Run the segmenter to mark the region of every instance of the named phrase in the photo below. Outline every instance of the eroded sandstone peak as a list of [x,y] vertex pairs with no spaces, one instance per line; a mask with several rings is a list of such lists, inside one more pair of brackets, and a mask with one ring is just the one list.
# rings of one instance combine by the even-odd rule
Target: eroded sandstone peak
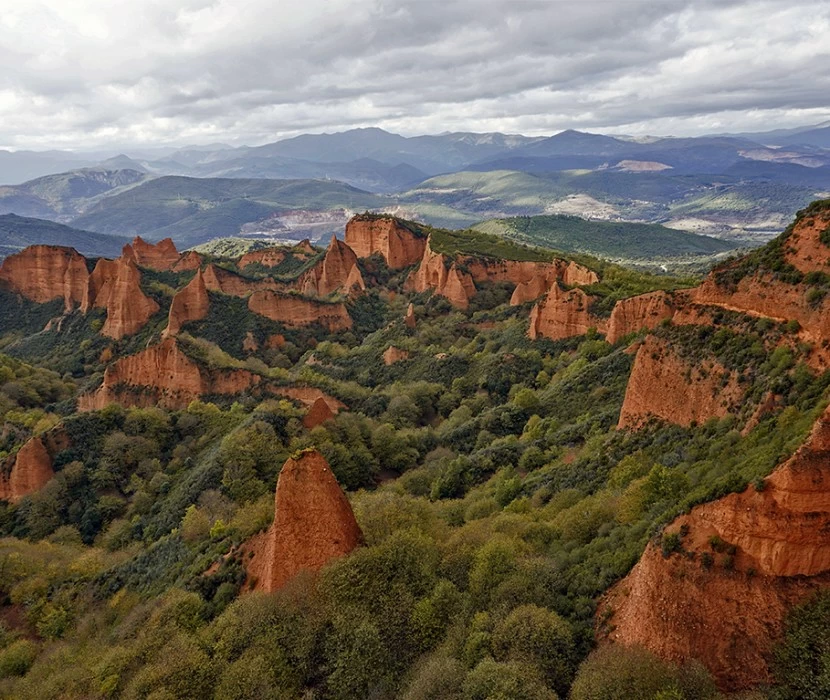
[[332,303],[313,300],[294,294],[289,294],[266,290],[254,292],[248,299],[248,306],[250,310],[272,320],[280,322],[291,327],[296,327],[319,323],[333,332],[349,329],[352,325],[352,321],[344,304],[339,302]]
[[743,397],[743,390],[735,372],[730,372],[714,359],[693,362],[683,358],[665,340],[649,335],[638,349],[627,387],[618,425],[619,428],[638,428],[652,417],[680,425],[688,426],[693,423],[702,423],[713,417],[722,418],[739,405]]
[[[609,640],[617,643],[644,646],[662,657],[680,662],[695,658],[708,667],[723,690],[738,690],[771,681],[769,666],[773,646],[783,633],[783,621],[789,609],[818,589],[830,585],[830,544],[825,533],[830,529],[830,409],[821,416],[805,444],[765,480],[762,490],[752,485],[745,490],[696,507],[667,527],[665,532],[681,534],[681,551],[664,558],[657,543],[651,543],[631,573],[611,590],[599,611],[611,611]],[[711,565],[703,566],[705,556],[711,557]],[[711,542],[721,543],[716,551]]]
[[201,269],[198,269],[193,279],[173,297],[168,315],[168,325],[164,332],[165,336],[177,334],[185,323],[205,318],[209,312],[210,304],[209,296]]
[[304,417],[303,422],[304,427],[309,430],[336,416],[323,397],[318,397]]
[[131,243],[124,246],[121,257],[130,258],[139,266],[159,271],[166,271],[172,269],[181,258],[172,239],[166,238],[155,244],[149,243],[138,236]]
[[34,302],[43,303],[56,299],[63,299],[65,310],[70,311],[77,307],[86,307],[89,302],[89,281],[90,277],[85,258],[72,248],[46,245],[34,245],[4,259],[0,268],[0,285]]
[[100,259],[93,273],[93,285],[95,292],[93,306],[106,308],[107,317],[100,333],[114,339],[119,339],[135,333],[143,327],[147,322],[160,308],[154,300],[144,294],[140,286],[141,274],[135,262],[130,257],[121,257],[114,261]]
[[362,544],[363,535],[356,521],[349,502],[322,454],[316,450],[307,450],[285,462],[278,479],[275,498],[275,514],[273,523],[268,530],[252,539],[247,546],[253,555],[248,564],[248,571],[254,589],[269,592],[280,588],[302,571],[316,572],[332,560],[346,555]]
[[542,337],[557,340],[586,334],[591,327],[604,331],[604,319],[595,318],[590,311],[591,297],[579,288],[567,290],[556,281],[545,297],[534,306],[531,312],[529,334],[531,339]]
[[355,216],[347,223],[345,233],[345,242],[359,258],[366,258],[377,252],[382,255],[390,269],[400,269],[416,263],[422,258],[427,240],[417,235],[393,216]]

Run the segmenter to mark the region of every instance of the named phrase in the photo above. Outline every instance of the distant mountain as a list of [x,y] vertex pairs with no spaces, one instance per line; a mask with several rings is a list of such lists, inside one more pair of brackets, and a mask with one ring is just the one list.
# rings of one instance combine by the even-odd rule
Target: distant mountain
[[[102,166],[69,171],[57,174],[44,176],[19,185],[0,187],[0,213],[13,213],[23,216],[32,216],[57,220],[67,222],[94,204],[102,196],[122,191],[148,179],[148,173],[133,169],[108,168]],[[118,157],[117,162],[130,161],[124,157]]]
[[72,247],[87,256],[117,257],[129,239],[77,229],[51,221],[18,216],[13,214],[0,215],[0,257],[4,257],[28,246],[36,244],[58,245]]
[[737,134],[733,136],[749,139],[758,143],[776,145],[794,145],[811,146],[830,150],[830,121],[826,121],[819,124],[788,129],[780,129],[763,132]]
[[235,159],[212,161],[190,167],[189,174],[200,177],[232,177],[236,178],[311,179],[337,180],[358,188],[380,193],[396,192],[413,186],[428,178],[427,174],[408,164],[389,165],[369,158],[363,158],[348,162],[317,163],[278,156],[266,157],[247,154]]
[[309,237],[317,238],[328,232],[341,229],[351,213],[388,206],[391,200],[334,181],[213,178],[194,178],[169,176],[149,180],[129,190],[101,200],[84,214],[73,221],[74,226],[103,233],[119,234],[157,239],[170,236],[180,248],[191,247],[218,237],[234,237],[241,233],[289,239]]

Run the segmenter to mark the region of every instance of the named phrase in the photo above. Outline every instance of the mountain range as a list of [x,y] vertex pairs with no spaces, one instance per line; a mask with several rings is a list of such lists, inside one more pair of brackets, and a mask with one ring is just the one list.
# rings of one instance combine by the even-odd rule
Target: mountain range
[[[733,247],[758,245],[766,241],[809,202],[830,192],[830,150],[821,147],[825,124],[809,129],[689,138],[632,139],[569,130],[549,137],[459,133],[406,137],[371,127],[334,134],[304,135],[256,147],[231,147],[222,143],[170,151],[122,153],[88,165],[72,153],[14,154],[18,160],[61,167],[73,157],[83,166],[0,187],[0,212],[51,220],[93,232],[155,240],[171,236],[181,248],[199,245],[217,238],[326,241],[352,214],[367,210],[386,212],[449,228],[464,228],[485,220],[525,216],[569,215],[592,220],[664,225],[677,230],[723,238]],[[35,165],[18,168],[20,173],[31,172]]]

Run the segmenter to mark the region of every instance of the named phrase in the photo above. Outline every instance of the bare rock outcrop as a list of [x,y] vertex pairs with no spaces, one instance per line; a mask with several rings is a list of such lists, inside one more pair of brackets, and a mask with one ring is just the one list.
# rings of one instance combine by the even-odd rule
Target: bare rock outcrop
[[70,311],[75,308],[89,306],[89,274],[85,258],[72,248],[43,245],[34,245],[6,258],[0,267],[0,286],[21,295],[25,298],[38,303],[44,303],[56,299],[63,299],[65,310]]
[[275,321],[280,322],[290,327],[297,327],[309,325],[313,323],[319,323],[330,331],[335,332],[352,328],[352,321],[344,304],[339,302],[324,302],[306,298],[296,295],[270,291],[256,291],[248,298],[248,308],[253,312]]
[[126,245],[122,252],[122,257],[131,258],[138,266],[160,271],[169,271],[180,261],[180,255],[172,239],[168,238],[162,240],[155,244],[145,242],[139,235],[131,243]]
[[830,246],[821,241],[822,233],[830,230],[830,209],[824,209],[802,218],[796,222],[790,235],[787,240],[784,256],[786,262],[792,265],[802,273],[819,272],[830,273]]
[[400,361],[408,359],[410,355],[409,351],[390,345],[383,354],[383,358],[384,364],[388,366]]
[[614,344],[627,335],[645,329],[653,329],[664,320],[672,318],[674,311],[674,307],[671,296],[662,290],[645,294],[618,301],[615,305],[609,320],[606,339],[609,343]]
[[207,316],[210,306],[210,300],[201,269],[198,269],[193,279],[181,290],[174,295],[169,311],[168,324],[163,336],[176,335],[185,323],[202,319]]
[[19,502],[23,497],[39,490],[49,482],[54,475],[53,465],[55,455],[69,446],[69,438],[61,425],[41,435],[30,439],[0,467],[0,499],[15,503]]
[[326,296],[338,290],[348,293],[365,290],[365,284],[358,265],[358,259],[354,251],[346,244],[333,236],[324,257],[314,266],[301,275],[297,282],[296,288],[304,294],[314,296]]
[[412,329],[416,329],[417,322],[414,311],[414,304],[410,303],[407,308],[407,311],[404,317],[404,323],[408,328]]
[[688,426],[692,423],[702,423],[713,417],[722,418],[739,404],[744,394],[735,372],[729,371],[714,359],[692,362],[681,357],[664,341],[654,336],[648,336],[638,349],[627,387],[618,425],[620,429],[627,428],[636,429],[651,418],[656,418],[680,425]]
[[254,555],[246,560],[250,582],[254,589],[270,592],[280,588],[302,571],[316,572],[332,560],[346,555],[362,544],[363,536],[346,497],[322,454],[315,450],[308,450],[286,461],[280,473],[276,487],[274,521],[267,531],[251,539],[243,548]]
[[390,269],[400,269],[416,263],[422,258],[426,244],[426,238],[419,237],[394,217],[362,216],[355,216],[347,223],[345,233],[345,242],[359,258],[366,258],[377,252],[382,255]]
[[203,260],[201,255],[194,251],[188,251],[181,255],[180,259],[173,265],[171,269],[176,272],[182,272],[194,270],[201,268]]
[[237,266],[240,270],[244,270],[248,266],[252,264],[259,264],[265,267],[275,267],[284,261],[286,257],[286,253],[284,249],[280,248],[267,248],[246,253],[239,259]]
[[476,291],[472,276],[467,272],[462,270],[449,256],[433,251],[427,241],[420,264],[408,277],[406,283],[406,288],[420,293],[430,289],[436,294],[445,297],[455,306],[462,309],[468,308],[470,299],[474,296]]
[[312,405],[304,417],[302,422],[305,428],[309,430],[335,417],[335,413],[323,397],[319,397]]
[[557,340],[586,334],[591,327],[604,332],[605,320],[594,317],[590,311],[591,297],[579,288],[567,290],[556,281],[544,298],[533,307],[530,319],[529,336],[532,340],[541,337]]
[[[684,532],[680,544],[687,554],[676,553],[665,559],[656,543],[650,543],[641,559],[628,576],[611,590],[599,612],[611,611],[609,640],[620,644],[642,645],[664,658],[679,661],[698,659],[711,671],[724,691],[745,689],[771,680],[769,665],[773,644],[781,637],[786,611],[817,589],[830,585],[830,546],[826,534],[830,527],[830,411],[824,412],[804,445],[765,480],[763,489],[750,488],[697,507],[668,526],[666,532]],[[713,551],[711,541],[723,542],[720,552]],[[710,567],[703,566],[704,555],[712,558]]]
[[116,403],[126,406],[151,406],[156,405],[175,410],[185,408],[191,401],[210,394],[235,394],[250,390],[261,383],[260,376],[243,369],[210,369],[197,364],[179,346],[175,338],[171,336],[160,343],[138,353],[121,358],[106,368],[102,384],[97,390],[80,396],[78,406],[80,411],[101,409],[110,404]]
[[145,295],[140,286],[141,274],[132,258],[125,256],[113,261],[100,258],[90,278],[90,300],[92,306],[106,309],[107,318],[100,332],[116,340],[135,333],[143,327],[147,322],[160,308],[154,300]]

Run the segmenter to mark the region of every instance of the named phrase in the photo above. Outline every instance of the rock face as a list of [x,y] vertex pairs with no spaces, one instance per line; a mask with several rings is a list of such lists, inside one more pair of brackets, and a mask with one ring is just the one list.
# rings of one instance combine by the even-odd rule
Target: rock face
[[123,248],[122,257],[131,258],[138,266],[160,271],[170,270],[180,261],[180,256],[172,240],[167,238],[155,244],[147,243],[140,237],[136,237],[132,242]]
[[714,360],[692,363],[683,359],[663,341],[653,336],[648,336],[642,344],[637,353],[627,387],[618,426],[620,428],[637,428],[650,418],[654,417],[680,425],[689,425],[694,422],[701,423],[713,417],[723,418],[740,403],[743,393],[735,373],[730,372]]
[[821,233],[830,229],[830,210],[822,210],[811,216],[805,217],[797,222],[787,242],[785,253],[785,260],[803,273],[818,272],[830,273],[830,247],[821,241]]
[[299,402],[308,407],[313,406],[318,400],[322,399],[327,404],[331,411],[335,414],[347,406],[337,399],[326,394],[316,387],[304,386],[279,386],[272,388],[273,393],[291,398]]
[[248,279],[211,263],[206,266],[203,275],[205,286],[210,291],[220,292],[232,296],[245,297],[253,291],[264,290],[276,290],[279,286],[271,279],[257,280]]
[[674,309],[670,295],[662,291],[657,291],[618,301],[615,305],[608,323],[606,339],[609,343],[614,344],[628,334],[646,329],[653,329],[663,320],[672,318]]
[[434,293],[446,297],[455,307],[463,309],[468,308],[470,299],[474,296],[476,291],[473,279],[469,273],[461,270],[452,260],[449,256],[434,252],[427,241],[419,267],[410,274],[406,283],[407,288],[420,293],[432,289]]
[[295,459],[289,459],[283,466],[278,479],[275,500],[275,516],[272,526],[265,532],[249,541],[248,548],[254,554],[247,565],[254,589],[270,592],[280,588],[302,571],[316,572],[333,559],[347,555],[363,542],[362,533],[355,519],[350,505],[324,457],[314,449],[302,453]]
[[151,406],[156,405],[175,410],[186,408],[191,401],[210,394],[235,394],[255,388],[262,381],[259,376],[245,370],[207,370],[192,360],[181,350],[174,337],[169,337],[161,343],[136,354],[119,359],[106,369],[102,385],[95,392],[81,395],[79,399],[79,410],[98,410],[114,402],[126,406]]
[[406,314],[404,317],[404,323],[408,328],[412,329],[416,328],[417,322],[414,311],[414,306],[411,302],[408,306]]
[[[610,640],[618,643],[643,645],[662,657],[679,661],[695,657],[707,666],[723,690],[739,690],[770,681],[769,664],[772,647],[782,633],[782,623],[788,609],[818,588],[830,585],[830,546],[826,534],[830,527],[830,410],[819,419],[806,443],[768,478],[762,491],[752,488],[697,507],[668,526],[666,532],[689,531],[682,538],[682,549],[696,554],[694,560],[678,553],[665,559],[653,542],[630,574],[612,589],[602,607],[612,610]],[[722,564],[726,554],[714,553],[709,542],[714,535],[735,548],[731,570]],[[708,552],[715,562],[709,570],[701,566],[701,556]]]
[[347,223],[345,233],[345,242],[359,258],[368,257],[375,253],[381,253],[390,269],[400,269],[416,263],[422,258],[426,244],[426,239],[417,236],[393,217],[355,216]]
[[526,282],[522,282],[516,285],[510,300],[510,305],[515,306],[534,300],[547,293],[550,289],[552,282],[542,275],[539,275]]
[[42,488],[54,475],[52,458],[39,437],[35,437],[26,442],[12,459],[11,470],[7,473],[5,467],[0,477],[0,499],[16,503],[25,496]]
[[557,340],[585,334],[592,327],[604,331],[604,320],[594,317],[590,312],[590,296],[578,288],[566,290],[558,282],[553,284],[547,295],[533,307],[530,318],[529,335],[532,340],[541,337]]
[[333,236],[330,244],[323,259],[317,264],[302,275],[297,282],[297,288],[304,294],[314,296],[326,296],[338,290],[350,293],[356,288],[359,292],[365,289],[365,283],[357,263],[358,258],[350,247]]
[[174,295],[169,311],[168,324],[163,336],[176,335],[185,323],[202,319],[206,317],[209,311],[210,304],[209,297],[202,273],[199,269],[193,279],[181,290]]
[[249,297],[248,306],[250,310],[272,320],[280,322],[290,327],[296,327],[319,323],[330,331],[335,332],[352,328],[352,322],[343,303],[328,303],[304,298],[299,296],[271,291],[256,291]]
[[99,259],[90,279],[90,298],[94,307],[106,308],[107,318],[101,331],[103,335],[117,339],[133,334],[140,330],[159,309],[159,305],[143,293],[140,286],[141,274],[131,257],[124,256],[114,261]]
[[79,306],[84,307],[89,304],[89,275],[85,258],[71,248],[42,245],[35,245],[6,258],[0,267],[0,285],[34,302],[43,303],[56,299],[63,299],[66,312]]
[[202,264],[202,258],[196,251],[186,251],[180,258],[171,268],[173,271],[180,272],[199,269]]
[[327,420],[334,418],[335,414],[323,397],[319,397],[313,404],[303,419],[303,424],[306,429],[311,429],[323,423]]
[[383,358],[384,364],[388,366],[398,362],[409,358],[410,353],[407,351],[390,345],[383,354]]
[[266,267],[275,267],[284,261],[286,257],[286,253],[283,249],[277,248],[269,248],[260,250],[248,252],[241,257],[237,265],[240,270],[244,270],[248,265],[255,264],[260,264]]

